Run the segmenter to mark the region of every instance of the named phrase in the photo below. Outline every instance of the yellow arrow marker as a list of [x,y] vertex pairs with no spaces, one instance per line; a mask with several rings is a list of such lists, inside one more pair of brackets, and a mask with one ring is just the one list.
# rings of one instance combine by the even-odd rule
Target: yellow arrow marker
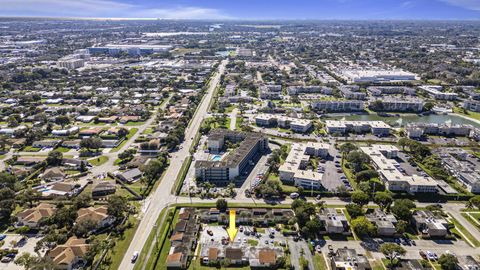
[[233,242],[238,231],[238,230],[236,227],[235,221],[236,215],[236,211],[234,210],[230,210],[229,229],[228,227],[227,232],[230,238],[231,239],[229,240]]

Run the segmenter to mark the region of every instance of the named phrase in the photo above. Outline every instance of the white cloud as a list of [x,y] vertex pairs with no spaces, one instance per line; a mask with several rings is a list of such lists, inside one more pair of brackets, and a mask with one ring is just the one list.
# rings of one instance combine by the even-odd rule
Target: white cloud
[[471,10],[480,11],[480,1],[478,0],[440,0],[443,2],[449,3],[449,4],[461,7],[467,9]]
[[5,16],[41,16],[64,17],[112,17],[135,18],[154,18],[177,19],[226,19],[231,18],[218,10],[199,7],[184,6],[180,6],[172,8],[148,8],[144,6],[119,2],[112,0],[0,0],[0,15]]

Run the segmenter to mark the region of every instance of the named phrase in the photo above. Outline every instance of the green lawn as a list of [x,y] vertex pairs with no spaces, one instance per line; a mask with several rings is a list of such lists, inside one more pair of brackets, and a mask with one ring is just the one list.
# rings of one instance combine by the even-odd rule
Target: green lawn
[[146,128],[142,134],[146,135],[154,133],[153,132],[153,128],[149,128],[151,127],[147,128]]
[[130,121],[125,124],[123,125],[126,126],[140,126],[144,124],[145,124],[146,121],[142,121],[134,122]]
[[25,146],[23,149],[23,151],[28,152],[37,152],[41,150],[41,148],[39,148],[31,146]]
[[101,268],[104,269],[109,269],[114,270],[119,269],[119,266],[134,236],[136,230],[138,226],[138,222],[132,215],[129,220],[133,225],[132,227],[124,231],[123,235],[114,241],[115,245],[109,253],[112,262],[108,268]]
[[63,147],[59,147],[54,150],[59,151],[63,153],[69,152],[71,149],[69,148]]
[[458,107],[454,107],[454,112],[468,117],[476,120],[480,120],[480,113],[466,110],[464,114],[464,112],[463,109]]
[[313,257],[313,263],[315,270],[324,270],[328,269],[326,262],[322,254],[320,254],[316,253]]
[[138,132],[138,128],[131,128],[129,131],[129,132],[125,138],[118,146],[111,149],[110,151],[111,153],[119,151],[127,142],[130,138],[131,138]]
[[108,157],[104,156],[101,156],[91,159],[88,160],[89,163],[94,166],[99,166],[107,162],[108,161]]
[[454,218],[451,215],[451,220],[455,227],[456,228],[452,229],[452,232],[455,232],[455,230],[462,233],[473,245],[475,247],[479,247],[480,245],[480,241],[479,241],[464,227]]
[[250,246],[257,246],[258,245],[258,241],[253,239],[248,239],[247,242]]

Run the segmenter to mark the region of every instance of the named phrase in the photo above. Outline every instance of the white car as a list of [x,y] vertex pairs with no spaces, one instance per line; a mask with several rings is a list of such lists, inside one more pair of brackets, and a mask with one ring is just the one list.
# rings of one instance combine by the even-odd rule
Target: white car
[[132,259],[131,257],[131,262],[134,263],[135,263],[138,258],[139,252],[137,251],[136,250],[133,254]]

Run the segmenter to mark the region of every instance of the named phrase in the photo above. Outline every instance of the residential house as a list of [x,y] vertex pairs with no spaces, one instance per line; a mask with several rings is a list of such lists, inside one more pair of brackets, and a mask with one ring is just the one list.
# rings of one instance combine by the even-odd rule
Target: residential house
[[115,220],[115,218],[107,213],[108,211],[107,206],[101,206],[99,207],[94,207],[82,208],[77,211],[77,216],[76,223],[85,222],[83,221],[90,220],[97,224],[97,228],[103,228],[112,225]]
[[129,183],[132,183],[138,180],[143,176],[143,172],[138,169],[139,168],[136,168],[129,170],[118,175],[118,176],[120,179]]
[[43,219],[53,216],[56,211],[55,205],[44,203],[42,203],[36,206],[36,207],[24,210],[16,215],[18,220],[16,224],[18,227],[22,226],[26,226],[33,229],[38,228],[39,222]]
[[43,174],[39,177],[43,180],[48,182],[53,181],[59,181],[63,180],[66,176],[66,175],[60,167],[53,167],[45,170]]
[[92,188],[92,197],[95,198],[106,196],[113,194],[115,194],[116,190],[116,185],[115,181],[101,181]]
[[86,239],[78,239],[75,237],[70,237],[64,245],[58,245],[53,249],[47,252],[46,256],[50,258],[56,266],[56,269],[70,270],[74,269],[78,267],[81,268],[85,263],[84,258],[88,251],[90,247],[90,245],[86,243]]

